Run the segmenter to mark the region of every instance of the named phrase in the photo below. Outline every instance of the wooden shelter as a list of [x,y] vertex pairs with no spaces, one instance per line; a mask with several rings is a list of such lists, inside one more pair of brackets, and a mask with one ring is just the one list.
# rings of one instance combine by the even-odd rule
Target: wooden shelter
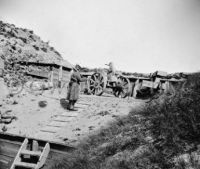
[[65,60],[60,60],[62,61],[52,62],[48,62],[42,61],[42,62],[24,61],[20,61],[17,63],[24,67],[25,70],[27,75],[35,77],[42,79],[46,79],[54,84],[54,87],[59,87],[59,82],[60,80],[61,84],[65,84],[69,82],[73,66],[67,61]]

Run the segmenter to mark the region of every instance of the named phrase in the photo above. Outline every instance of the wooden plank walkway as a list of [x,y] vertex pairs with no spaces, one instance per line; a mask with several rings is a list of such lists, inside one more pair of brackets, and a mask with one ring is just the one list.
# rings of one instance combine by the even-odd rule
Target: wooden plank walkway
[[42,138],[46,137],[47,138],[53,138],[54,134],[55,135],[61,130],[70,122],[76,119],[79,114],[80,113],[84,110],[88,108],[91,105],[81,100],[80,100],[76,103],[75,107],[77,110],[78,111],[74,111],[64,110],[66,111],[60,114],[55,115],[48,124],[41,129],[40,130],[36,135],[36,137]]

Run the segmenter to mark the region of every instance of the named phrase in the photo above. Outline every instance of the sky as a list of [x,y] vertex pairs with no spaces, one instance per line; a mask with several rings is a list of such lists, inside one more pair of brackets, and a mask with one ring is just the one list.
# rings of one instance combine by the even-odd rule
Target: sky
[[200,0],[55,0],[0,0],[0,20],[9,23],[15,24],[17,27],[21,27],[33,30],[35,34],[39,35],[44,41],[49,41],[51,46],[60,52],[63,58],[74,64],[79,64],[91,68],[107,67],[104,65],[110,61],[114,62],[116,69],[129,72],[136,72],[147,73],[159,70],[170,72],[191,72],[200,71]]

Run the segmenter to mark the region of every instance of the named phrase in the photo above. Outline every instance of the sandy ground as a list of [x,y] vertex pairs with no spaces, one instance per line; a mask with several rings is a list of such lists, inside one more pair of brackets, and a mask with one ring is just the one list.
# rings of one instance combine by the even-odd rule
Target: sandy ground
[[[53,94],[49,91],[45,91],[42,95],[36,95],[25,92],[11,98],[5,99],[3,103],[0,108],[1,112],[5,112],[8,111],[8,113],[17,117],[17,119],[12,121],[12,123],[6,125],[7,133],[9,133],[37,138],[68,144],[75,145],[88,136],[93,133],[96,133],[100,128],[105,127],[111,122],[116,120],[116,118],[124,116],[128,114],[131,109],[137,109],[144,105],[144,101],[138,100],[131,98],[117,98],[111,95],[95,96],[84,95],[80,95],[80,99],[76,105],[77,111],[69,111],[66,109],[67,101],[63,98],[65,98],[65,93],[59,95],[57,90]],[[44,101],[48,104],[43,108],[38,105],[39,101]]]

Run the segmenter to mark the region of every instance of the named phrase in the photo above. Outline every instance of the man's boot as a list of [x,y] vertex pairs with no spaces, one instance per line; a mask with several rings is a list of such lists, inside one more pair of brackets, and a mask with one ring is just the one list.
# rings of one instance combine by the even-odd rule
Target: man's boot
[[76,101],[72,101],[72,109],[73,111],[77,111],[77,109],[75,109],[75,105]]
[[67,109],[70,110],[72,109],[72,101],[70,99],[69,102]]

